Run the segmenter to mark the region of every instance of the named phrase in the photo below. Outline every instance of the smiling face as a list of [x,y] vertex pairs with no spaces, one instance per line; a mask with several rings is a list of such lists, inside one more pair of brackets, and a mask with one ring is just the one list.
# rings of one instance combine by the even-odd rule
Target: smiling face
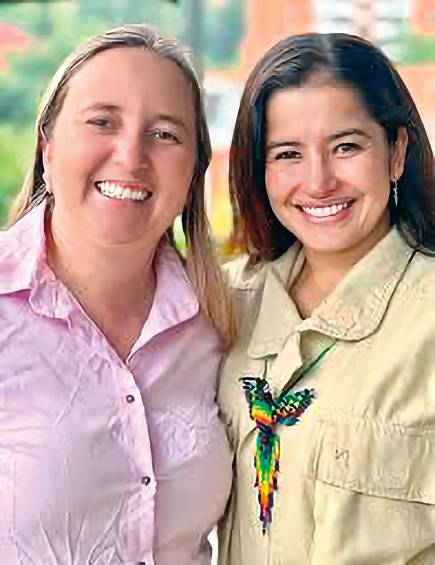
[[175,63],[141,47],[110,48],[92,57],[70,80],[63,105],[43,150],[45,178],[54,195],[55,202],[52,219],[52,227],[97,244],[111,245],[147,242],[155,245],[183,208],[194,170],[196,146],[195,112],[191,88],[182,72]]
[[369,114],[357,93],[348,86],[310,80],[305,86],[280,89],[272,94],[267,106],[266,165],[265,179],[268,196],[273,210],[280,222],[301,241],[307,251],[326,253],[354,252],[361,256],[379,241],[389,230],[388,204],[391,179],[401,177],[406,147],[406,130],[400,129],[397,143],[390,147],[384,130]]

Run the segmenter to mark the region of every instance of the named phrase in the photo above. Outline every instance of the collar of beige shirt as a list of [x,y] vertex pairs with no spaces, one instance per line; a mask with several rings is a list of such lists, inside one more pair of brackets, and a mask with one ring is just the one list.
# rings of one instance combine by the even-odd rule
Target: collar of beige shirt
[[349,273],[313,313],[311,317],[302,321],[294,304],[287,292],[288,284],[298,272],[304,262],[304,255],[299,244],[294,244],[282,257],[266,266],[264,287],[256,276],[239,285],[241,290],[263,291],[259,313],[248,347],[248,355],[252,358],[260,358],[265,356],[279,354],[289,335],[290,328],[296,328],[298,332],[312,330],[333,338],[343,340],[360,340],[374,333],[380,324],[390,300],[402,276],[414,253],[396,229],[392,228],[385,238],[351,269]]

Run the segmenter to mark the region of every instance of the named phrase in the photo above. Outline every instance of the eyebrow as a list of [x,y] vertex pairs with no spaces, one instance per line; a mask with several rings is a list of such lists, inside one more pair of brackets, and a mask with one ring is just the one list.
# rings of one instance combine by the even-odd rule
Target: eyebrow
[[295,141],[283,141],[281,142],[272,142],[268,144],[267,143],[266,150],[268,151],[272,149],[273,149],[285,146],[290,146],[301,147],[302,143]]
[[[122,111],[121,107],[117,105],[108,103],[94,103],[80,111],[81,114],[91,111],[104,111],[114,113],[118,113]],[[170,114],[160,113],[153,117],[153,121],[166,121],[172,123],[173,125],[181,127],[187,131],[188,129],[184,121],[180,118],[174,115]]]
[[154,122],[155,121],[166,121],[171,123],[176,126],[179,126],[187,130],[187,127],[184,121],[180,118],[174,115],[168,114],[158,114],[155,118]]
[[80,111],[81,114],[85,113],[89,111],[101,110],[109,112],[120,112],[121,108],[118,106],[113,104],[105,103],[95,103],[86,107]]
[[[358,128],[349,128],[351,129],[342,130],[334,133],[327,137],[327,141],[334,141],[343,137],[351,135],[359,135],[368,139],[371,139],[371,136],[366,132]],[[276,142],[272,142],[267,145],[266,148],[267,151],[277,148],[287,146],[301,147],[303,144],[300,142],[287,140],[289,141]]]
[[358,128],[352,128],[340,131],[339,131],[327,137],[329,141],[333,141],[342,137],[345,137],[351,135],[358,135],[369,139],[372,137],[366,132]]

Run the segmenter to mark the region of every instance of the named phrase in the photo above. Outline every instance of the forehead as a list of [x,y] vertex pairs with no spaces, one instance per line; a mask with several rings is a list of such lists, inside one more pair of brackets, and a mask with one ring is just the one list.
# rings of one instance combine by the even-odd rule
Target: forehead
[[350,127],[379,127],[368,111],[359,93],[352,87],[342,83],[334,82],[308,84],[302,86],[284,88],[274,91],[268,100],[266,110],[267,130],[269,135],[277,135],[281,132],[293,132],[302,134],[314,131],[329,133],[333,130],[346,129]]
[[145,110],[163,114],[176,114],[189,122],[194,119],[194,106],[191,86],[181,70],[174,62],[142,47],[122,47],[109,49],[99,53],[86,62],[71,79],[68,84],[68,89],[63,106],[67,109],[74,111],[98,102],[105,102],[122,107],[130,107],[136,111]]

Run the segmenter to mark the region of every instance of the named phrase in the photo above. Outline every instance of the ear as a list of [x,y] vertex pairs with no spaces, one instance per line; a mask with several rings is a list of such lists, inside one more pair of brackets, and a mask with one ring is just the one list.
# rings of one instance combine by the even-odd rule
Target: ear
[[399,128],[396,142],[391,146],[390,153],[390,172],[391,180],[397,180],[401,177],[403,173],[407,147],[408,143],[408,136],[406,128],[402,126]]

